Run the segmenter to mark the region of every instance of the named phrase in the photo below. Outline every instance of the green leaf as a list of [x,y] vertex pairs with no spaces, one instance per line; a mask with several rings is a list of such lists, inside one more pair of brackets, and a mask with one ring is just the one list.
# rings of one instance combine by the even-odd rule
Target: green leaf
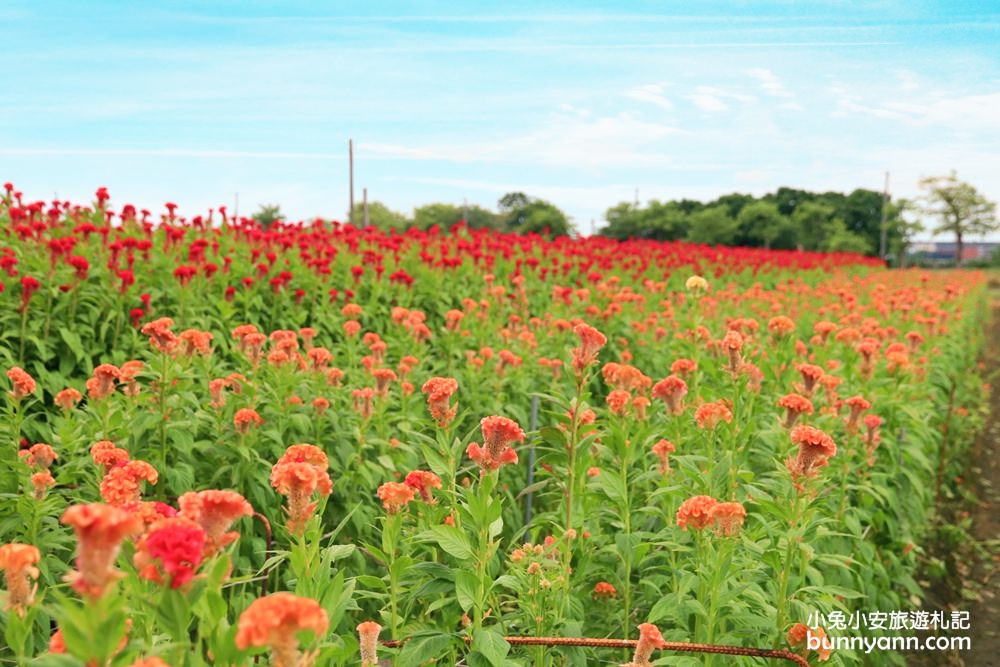
[[472,558],[473,554],[468,538],[457,527],[445,525],[438,525],[433,527],[428,531],[431,535],[433,540],[446,552],[452,556],[460,560],[468,560]]
[[478,585],[478,579],[474,573],[466,570],[459,570],[455,575],[455,583],[456,595],[459,603],[463,610],[467,612],[473,607],[476,597],[476,592]]
[[408,640],[396,660],[397,667],[417,667],[431,661],[439,665],[451,641],[451,635],[435,633],[426,635],[416,635]]
[[493,667],[501,667],[505,664],[505,659],[510,650],[510,645],[499,633],[492,629],[482,629],[473,636],[472,648],[477,651],[485,657]]

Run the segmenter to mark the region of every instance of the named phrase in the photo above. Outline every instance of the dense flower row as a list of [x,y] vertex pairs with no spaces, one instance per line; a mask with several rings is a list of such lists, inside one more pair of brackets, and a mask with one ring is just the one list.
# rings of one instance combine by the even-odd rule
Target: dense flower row
[[[0,565],[5,581],[2,658],[64,653],[83,664],[246,664],[265,651],[274,665],[374,664],[389,655],[398,664],[580,664],[591,659],[647,666],[666,640],[793,648],[814,659],[853,665],[861,656],[805,649],[809,612],[904,607],[921,594],[912,576],[933,504],[952,487],[950,471],[984,393],[974,371],[982,276],[843,268],[857,258],[713,250],[688,246],[494,236],[463,230],[394,236],[330,225],[289,225],[264,232],[243,222],[178,218],[173,206],[155,229],[141,211],[111,212],[105,191],[94,208],[30,206],[9,191],[0,218],[9,243],[2,340],[8,378],[0,471]],[[503,635],[636,637],[640,644],[632,656],[510,648]],[[401,649],[378,646],[379,639],[406,640]]]

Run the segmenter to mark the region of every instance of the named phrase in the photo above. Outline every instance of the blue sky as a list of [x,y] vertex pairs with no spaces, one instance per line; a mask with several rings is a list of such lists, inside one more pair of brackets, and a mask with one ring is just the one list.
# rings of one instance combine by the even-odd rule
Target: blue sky
[[1,1],[3,83],[0,89],[0,180],[12,180],[30,196],[88,200],[97,186],[108,186],[116,201],[154,208],[175,200],[189,214],[239,198],[242,213],[272,201],[293,216],[343,217],[347,209],[347,138],[356,140],[356,189],[401,211],[433,200],[492,204],[506,191],[519,190],[551,200],[569,213],[585,233],[610,205],[630,199],[706,198],[733,191],[762,193],[783,185],[823,190],[880,189],[885,170],[891,171],[894,195],[913,196],[919,176],[955,170],[995,200],[1000,193],[1000,3],[885,1],[873,2],[502,2],[46,2]]

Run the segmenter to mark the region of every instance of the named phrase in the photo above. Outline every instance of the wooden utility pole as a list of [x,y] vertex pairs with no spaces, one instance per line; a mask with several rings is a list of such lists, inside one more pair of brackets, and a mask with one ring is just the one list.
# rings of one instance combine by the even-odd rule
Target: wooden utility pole
[[885,171],[885,176],[881,215],[879,255],[884,261],[887,257],[887,213],[889,197],[889,172]]
[[366,186],[363,190],[363,222],[365,229],[370,225],[369,216],[367,188]]
[[349,139],[349,204],[348,223],[354,223],[354,209],[355,205],[354,198],[354,170],[353,147],[353,139]]

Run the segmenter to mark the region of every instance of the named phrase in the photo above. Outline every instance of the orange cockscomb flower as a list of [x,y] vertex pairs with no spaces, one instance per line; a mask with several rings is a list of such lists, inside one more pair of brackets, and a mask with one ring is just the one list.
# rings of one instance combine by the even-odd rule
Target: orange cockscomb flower
[[55,405],[64,411],[72,410],[82,399],[82,394],[77,390],[73,388],[66,388],[56,394],[53,401]]
[[44,499],[49,489],[55,486],[56,482],[50,471],[46,469],[35,473],[31,476],[30,480],[34,490],[33,496],[36,500],[40,500]]
[[807,398],[797,394],[788,394],[777,400],[777,406],[786,409],[786,414],[784,424],[785,428],[792,428],[800,416],[805,415],[812,415],[814,411],[814,407],[811,401]]
[[377,495],[382,502],[384,507],[388,513],[393,514],[400,512],[405,508],[407,504],[413,500],[415,496],[415,492],[414,488],[404,483],[392,482],[388,482],[380,486],[377,491]]
[[652,446],[652,452],[656,455],[659,460],[659,473],[666,475],[670,470],[669,455],[677,450],[675,445],[666,439],[661,439]]
[[171,329],[174,323],[172,319],[168,317],[163,317],[150,322],[144,325],[141,329],[142,334],[149,336],[149,341],[152,347],[156,350],[163,353],[171,353],[177,345],[179,340],[177,336]]
[[232,524],[240,518],[253,515],[253,508],[245,498],[235,491],[223,490],[206,490],[185,493],[177,500],[181,515],[198,523],[205,532],[206,538],[205,551],[207,557],[214,554],[240,537],[238,532],[229,530]]
[[607,394],[606,400],[609,410],[613,415],[620,416],[625,416],[628,412],[631,402],[632,397],[626,390],[616,389]]
[[180,353],[186,356],[192,356],[196,354],[204,356],[211,354],[211,342],[214,335],[210,332],[193,329],[189,329],[184,331],[179,335]]
[[301,654],[299,647],[298,635],[307,630],[320,639],[328,629],[329,621],[326,613],[319,603],[314,600],[285,592],[279,592],[254,600],[239,617],[235,639],[236,647],[241,650],[264,647],[271,651],[271,664],[275,667],[308,667],[314,663],[316,654]]
[[689,498],[680,505],[676,515],[676,522],[679,527],[686,530],[690,527],[696,529],[703,529],[713,524],[713,519],[710,512],[719,502],[709,496],[701,495]]
[[332,493],[332,482],[327,472],[328,460],[324,452],[315,446],[307,444],[291,445],[286,452],[272,468],[270,479],[272,486],[281,494],[287,496],[289,504],[286,508],[288,529],[294,534],[300,534],[319,503],[311,499],[316,492],[325,497]]
[[696,362],[690,359],[682,358],[674,361],[671,365],[671,373],[678,376],[687,376],[692,374],[697,371],[698,366]]
[[95,464],[103,467],[105,473],[112,468],[127,463],[130,459],[129,453],[124,449],[117,447],[112,441],[102,440],[94,444],[90,450],[91,457]]
[[818,660],[822,662],[829,660],[832,650],[831,642],[827,639],[827,635],[822,627],[809,627],[801,623],[796,623],[789,630],[786,637],[790,647],[797,650],[800,656],[806,657],[810,650],[810,644],[815,647],[818,642],[817,654]]
[[101,497],[108,504],[118,506],[141,500],[141,483],[145,481],[155,485],[158,480],[158,473],[149,463],[139,460],[133,460],[109,469],[103,479],[100,486]]
[[36,443],[26,450],[20,450],[19,455],[28,466],[44,469],[49,469],[58,456],[54,449],[48,443]]
[[61,523],[73,528],[78,539],[77,549],[76,570],[66,576],[73,588],[82,594],[92,598],[99,598],[110,584],[121,575],[113,567],[119,552],[122,541],[141,532],[143,525],[140,518],[126,511],[109,505],[96,503],[70,506],[61,517]]
[[617,591],[615,587],[608,582],[603,581],[597,583],[593,589],[592,596],[595,599],[603,599],[607,600],[614,599],[617,595]]
[[237,432],[241,434],[247,434],[252,428],[257,427],[263,424],[263,420],[255,409],[248,408],[241,408],[233,415],[234,426]]
[[7,376],[12,384],[12,390],[8,393],[15,401],[19,401],[24,398],[33,394],[36,389],[36,383],[32,376],[21,368],[16,366],[7,371]]
[[370,387],[359,388],[352,390],[353,407],[356,412],[360,415],[362,419],[367,419],[371,417],[374,411],[373,400],[376,394],[375,390]]
[[742,504],[738,502],[720,502],[712,506],[709,512],[709,516],[716,531],[719,535],[726,536],[734,536],[738,534],[744,523],[746,516],[746,511]]
[[135,376],[143,370],[144,366],[144,362],[137,360],[131,360],[124,363],[119,369],[119,381],[122,385],[122,390],[125,395],[130,396],[135,396],[139,394],[140,388]]
[[666,378],[656,383],[652,389],[652,393],[653,397],[663,401],[672,415],[678,415],[684,412],[684,398],[688,392],[688,388],[686,382],[677,375],[671,375]]
[[114,393],[116,385],[120,376],[120,369],[114,365],[108,364],[101,364],[94,369],[92,377],[86,381],[86,386],[89,398],[92,400],[102,400]]
[[467,453],[472,460],[479,464],[483,475],[490,471],[497,470],[501,466],[508,463],[517,463],[518,459],[515,451],[510,445],[515,442],[523,442],[526,434],[516,422],[508,418],[500,416],[490,416],[481,419],[481,427],[484,443],[482,447],[477,443],[470,443],[467,449]]
[[578,336],[580,343],[579,347],[574,348],[571,353],[573,370],[580,378],[586,368],[596,362],[598,353],[607,342],[607,337],[595,328],[584,323],[579,323],[574,328],[574,332]]
[[356,629],[359,636],[359,649],[361,661],[361,667],[375,667],[379,664],[377,653],[378,637],[382,629],[378,623],[371,621],[367,621],[359,624]]
[[446,428],[454,419],[457,413],[458,405],[450,405],[450,399],[457,391],[459,386],[456,379],[445,377],[433,377],[423,384],[421,391],[427,395],[428,407],[432,417],[440,428]]
[[794,321],[790,318],[786,316],[777,316],[769,320],[767,328],[773,337],[778,338],[786,336],[794,332],[796,328]]
[[34,545],[15,543],[0,545],[0,569],[3,573],[7,591],[5,610],[13,611],[23,617],[27,607],[33,603],[36,590],[36,586],[34,582],[39,576],[39,571],[36,566],[40,560],[40,553]]
[[796,365],[796,369],[800,374],[803,380],[803,393],[807,396],[811,395],[820,379],[826,374],[821,367],[811,364],[801,363]]
[[699,427],[703,429],[713,429],[722,422],[732,423],[733,419],[733,415],[729,406],[725,402],[720,400],[715,402],[705,403],[701,405],[696,409],[694,417]]
[[441,488],[442,484],[440,477],[429,471],[417,470],[409,473],[405,478],[404,483],[415,490],[420,496],[422,501],[429,504],[435,504],[436,502],[432,495],[432,489]]
[[796,425],[791,432],[791,441],[799,447],[798,455],[787,460],[786,465],[798,487],[800,478],[810,478],[816,476],[816,469],[826,465],[829,459],[835,455],[837,450],[836,445],[831,437],[820,429],[806,425]]
[[744,337],[737,331],[729,329],[720,344],[721,349],[727,354],[728,362],[728,370],[733,374],[738,373],[742,363],[742,351],[744,343]]
[[651,667],[652,663],[650,659],[655,649],[664,649],[667,645],[661,633],[655,624],[647,623],[643,623],[638,626],[640,634],[635,650],[632,661],[621,666],[624,667]]
[[375,390],[376,394],[382,398],[387,398],[390,384],[398,379],[396,372],[390,369],[384,368],[377,368],[372,371],[372,376],[376,383]]
[[851,434],[856,433],[859,421],[863,412],[873,407],[870,402],[860,395],[856,395],[849,398],[843,402],[851,409],[846,422],[847,432]]

